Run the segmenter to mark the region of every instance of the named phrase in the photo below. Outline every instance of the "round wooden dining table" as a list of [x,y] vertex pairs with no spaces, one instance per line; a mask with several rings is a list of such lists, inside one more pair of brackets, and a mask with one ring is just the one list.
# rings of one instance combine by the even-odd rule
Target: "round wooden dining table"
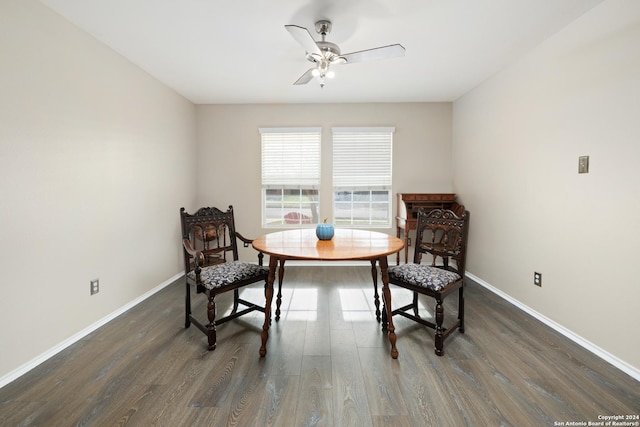
[[276,272],[278,270],[279,289],[276,301],[276,322],[280,318],[281,288],[284,276],[284,265],[286,260],[341,261],[368,261],[371,263],[377,321],[381,321],[377,286],[377,271],[376,264],[379,264],[382,283],[382,292],[386,314],[383,318],[383,328],[387,328],[391,347],[391,356],[397,359],[396,336],[391,313],[391,297],[388,280],[388,256],[396,253],[404,247],[404,241],[394,236],[379,232],[356,229],[348,229],[336,228],[332,240],[319,240],[313,228],[280,231],[267,234],[253,240],[252,245],[255,249],[270,256],[269,265],[269,275],[266,288],[265,319],[261,335],[262,343],[260,350],[260,356],[264,357],[267,352],[266,348],[271,320],[271,306],[273,297]]

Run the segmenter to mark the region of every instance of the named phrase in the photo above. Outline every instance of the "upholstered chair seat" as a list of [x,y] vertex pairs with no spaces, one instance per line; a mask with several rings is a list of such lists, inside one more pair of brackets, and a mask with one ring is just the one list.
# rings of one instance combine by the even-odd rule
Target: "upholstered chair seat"
[[433,291],[439,291],[451,283],[455,282],[461,278],[458,273],[423,264],[415,264],[411,263],[402,265],[389,267],[388,272],[390,279],[401,281],[417,286],[429,289]]
[[[263,278],[265,274],[268,274],[268,268],[260,265],[239,261],[232,261],[202,268],[200,272],[200,279],[199,283],[204,287],[209,290],[223,287],[237,282]],[[190,279],[196,281],[196,274],[193,269],[187,274]]]

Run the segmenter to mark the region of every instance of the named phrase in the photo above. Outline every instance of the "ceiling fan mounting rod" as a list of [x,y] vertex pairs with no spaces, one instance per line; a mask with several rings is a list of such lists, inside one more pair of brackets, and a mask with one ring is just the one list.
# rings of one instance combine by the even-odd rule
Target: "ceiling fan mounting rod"
[[320,20],[315,23],[315,26],[316,32],[322,36],[322,40],[324,41],[326,35],[330,33],[332,28],[332,23],[328,20]]

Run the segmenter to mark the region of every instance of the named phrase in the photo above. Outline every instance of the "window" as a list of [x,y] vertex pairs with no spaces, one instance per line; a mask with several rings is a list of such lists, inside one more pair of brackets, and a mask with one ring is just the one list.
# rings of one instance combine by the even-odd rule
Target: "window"
[[298,227],[302,224],[313,224],[318,223],[320,171],[320,148],[321,128],[261,128],[262,176],[262,222],[264,227],[274,227],[293,226]]
[[392,144],[392,139],[394,128],[333,128],[333,221],[335,225],[363,226],[372,227],[391,227]]

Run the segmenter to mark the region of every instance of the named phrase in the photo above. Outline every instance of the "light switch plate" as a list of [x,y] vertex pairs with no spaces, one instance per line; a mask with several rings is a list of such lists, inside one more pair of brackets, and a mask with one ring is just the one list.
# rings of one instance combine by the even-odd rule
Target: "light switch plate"
[[580,156],[579,158],[578,171],[580,173],[588,173],[589,171],[589,156]]

